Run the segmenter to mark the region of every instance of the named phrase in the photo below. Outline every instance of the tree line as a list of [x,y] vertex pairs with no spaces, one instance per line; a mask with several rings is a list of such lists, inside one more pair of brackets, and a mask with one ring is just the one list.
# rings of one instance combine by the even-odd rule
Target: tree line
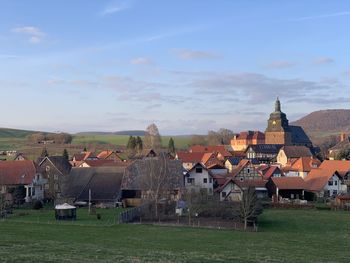
[[52,141],[57,144],[67,144],[71,143],[73,138],[70,134],[66,133],[34,133],[32,134],[27,136],[27,140],[32,143],[40,143],[46,141]]

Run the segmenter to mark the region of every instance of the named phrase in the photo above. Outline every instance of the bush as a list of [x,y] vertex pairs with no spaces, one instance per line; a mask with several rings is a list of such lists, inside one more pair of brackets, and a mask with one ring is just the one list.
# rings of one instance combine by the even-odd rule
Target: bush
[[33,207],[34,210],[39,210],[43,208],[43,205],[41,201],[38,200],[34,202]]

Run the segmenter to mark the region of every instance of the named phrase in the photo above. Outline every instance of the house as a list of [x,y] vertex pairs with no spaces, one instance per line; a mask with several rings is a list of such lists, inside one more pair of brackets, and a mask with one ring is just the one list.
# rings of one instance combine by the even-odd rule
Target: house
[[34,161],[24,160],[22,161],[0,161],[0,193],[4,194],[12,192],[17,188],[23,190],[23,201],[30,202],[33,200],[43,200],[43,189],[44,181],[41,176],[41,175],[36,172],[36,167]]
[[267,183],[266,184],[266,188],[268,189],[268,193],[271,198],[272,196],[275,201],[279,201],[281,198],[296,199],[304,199],[305,194],[305,190],[307,187],[307,185],[304,180],[300,177],[271,177]]
[[221,163],[217,162],[219,163],[214,163],[208,166],[206,166],[207,168],[211,173],[213,175],[217,174],[226,175],[228,172],[227,168]]
[[140,197],[146,199],[156,191],[160,192],[168,198],[176,200],[177,199],[184,186],[184,176],[182,164],[179,160],[168,159],[165,153],[160,153],[157,157],[140,159],[136,160],[126,167],[122,183],[122,196],[129,199],[138,198]]
[[277,155],[277,163],[281,164],[283,166],[290,164],[297,159],[301,157],[313,157],[313,154],[309,148],[305,146],[283,146],[279,151]]
[[116,202],[120,200],[121,196],[121,185],[124,174],[125,167],[95,167],[93,168],[72,168],[68,176],[65,176],[62,181],[62,191],[60,199],[63,202],[75,203],[76,202],[88,202],[90,197],[93,204],[109,204],[114,206]]
[[288,166],[283,167],[283,171],[286,177],[287,176],[299,176],[305,179],[312,169],[318,168],[321,164],[321,161],[316,158],[312,157],[301,157],[295,160],[292,160],[292,163]]
[[238,184],[236,184],[234,179],[232,178],[228,178],[223,185],[215,190],[216,193],[219,194],[220,201],[241,201],[242,199],[243,190],[242,189]]
[[116,151],[106,150],[102,151],[97,155],[97,157],[100,161],[101,160],[112,160],[123,161],[123,160]]
[[231,141],[231,147],[232,147],[234,151],[245,151],[249,145],[265,144],[265,134],[259,131],[245,131],[238,134],[240,135],[235,135]]
[[44,198],[49,200],[53,200],[60,196],[61,190],[61,180],[70,173],[72,166],[68,160],[62,156],[47,156],[49,157],[39,158],[38,163],[38,171],[42,176],[43,178],[47,180],[44,186]]
[[333,197],[341,193],[347,193],[347,185],[343,183],[344,178],[350,169],[350,161],[342,160],[324,160],[318,168],[312,169],[311,171],[305,179],[308,187],[308,190],[314,193],[319,197]]
[[175,159],[181,161],[183,166],[186,170],[190,170],[195,164],[203,162],[202,161],[203,155],[206,153],[200,152],[190,152],[178,151],[176,154]]
[[278,166],[274,165],[270,165],[268,166],[263,166],[258,168],[258,169],[262,175],[262,176],[264,180],[268,180],[273,177],[280,177],[284,176],[284,174],[283,172]]
[[340,135],[340,142],[338,143],[334,146],[328,150],[329,159],[332,160],[334,160],[337,156],[340,151],[344,149],[350,148],[350,137],[343,132]]
[[227,158],[233,155],[226,149],[225,145],[206,146],[198,145],[194,145],[189,148],[189,152],[194,153],[216,153],[217,157],[221,160],[223,161]]
[[118,160],[104,159],[100,159],[102,160],[88,160],[82,161],[78,167],[80,168],[85,167],[95,167],[108,166],[125,167],[131,163],[129,162],[125,162]]
[[261,174],[257,168],[250,160],[244,159],[245,160],[241,160],[237,167],[232,172],[232,176],[236,179],[241,181],[248,180],[262,179],[262,175]]
[[23,153],[19,153],[15,156],[14,161],[19,161],[28,160],[28,159]]
[[185,177],[185,184],[184,184],[186,189],[205,190],[210,195],[214,194],[213,193],[213,176],[209,170],[203,164],[199,163],[197,163],[188,171]]
[[224,164],[226,168],[227,168],[230,173],[237,167],[239,163],[242,159],[243,158],[235,157],[231,157],[227,158],[227,159]]
[[98,159],[92,152],[88,151],[87,152],[83,152],[79,154],[74,154],[72,160],[73,161],[70,161],[72,167],[78,167],[83,161],[88,160],[96,160]]
[[248,188],[252,186],[255,190],[258,198],[260,199],[267,198],[268,196],[268,192],[266,186],[265,186],[267,181],[262,179],[257,179],[246,181],[242,181],[235,179],[231,177],[230,179],[229,177],[221,187],[217,188],[215,192],[219,194],[220,198],[220,201],[242,201],[243,191]]
[[255,145],[249,145],[246,151],[246,158],[249,159],[256,159],[261,163],[271,163],[276,157],[280,149],[283,145],[271,144],[259,144]]

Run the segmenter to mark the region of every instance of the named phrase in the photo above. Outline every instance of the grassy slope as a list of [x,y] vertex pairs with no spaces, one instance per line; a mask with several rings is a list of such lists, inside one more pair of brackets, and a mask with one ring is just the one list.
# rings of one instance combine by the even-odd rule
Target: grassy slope
[[2,262],[39,262],[94,262],[98,261],[109,262],[231,262],[342,262],[347,262],[350,255],[348,247],[350,240],[350,226],[349,222],[350,214],[345,212],[315,211],[287,210],[266,210],[261,218],[259,233],[249,233],[234,231],[171,227],[163,227],[140,225],[91,226],[82,226],[65,224],[21,223],[11,219],[0,223],[0,255]]
[[[73,138],[73,144],[87,144],[91,143],[106,144],[123,145],[126,145],[128,140],[129,136],[125,135],[75,135]],[[174,141],[175,143],[175,147],[183,149],[188,147],[189,142],[190,140],[190,136],[173,136]],[[164,147],[167,147],[169,140],[171,136],[162,136],[162,143]],[[143,138],[142,135],[141,138]]]

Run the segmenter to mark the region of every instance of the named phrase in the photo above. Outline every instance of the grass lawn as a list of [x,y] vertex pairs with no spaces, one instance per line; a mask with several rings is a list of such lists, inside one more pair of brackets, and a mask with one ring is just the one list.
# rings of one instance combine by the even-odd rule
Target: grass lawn
[[253,233],[235,231],[193,228],[169,227],[125,224],[109,226],[108,218],[112,218],[121,210],[97,210],[102,216],[102,221],[87,216],[86,210],[79,210],[77,222],[55,223],[52,212],[30,212],[30,215],[14,217],[0,222],[0,256],[1,262],[141,262],[312,262],[349,262],[350,253],[349,249],[350,237],[350,212],[286,210],[274,210],[270,209],[265,211],[260,219],[259,232]]

